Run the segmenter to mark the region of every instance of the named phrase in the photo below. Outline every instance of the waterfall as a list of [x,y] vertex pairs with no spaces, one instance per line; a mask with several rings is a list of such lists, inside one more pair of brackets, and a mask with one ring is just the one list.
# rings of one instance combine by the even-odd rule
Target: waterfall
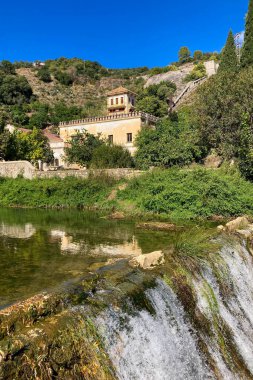
[[226,243],[219,253],[209,261],[205,259],[200,265],[198,273],[192,273],[192,290],[196,300],[195,319],[200,315],[210,322],[211,332],[207,329],[196,330],[180,300],[169,286],[161,279],[157,279],[156,286],[145,291],[145,296],[154,311],[140,309],[132,304],[130,300],[127,308],[122,309],[110,307],[98,317],[96,322],[99,330],[105,342],[105,347],[116,369],[119,380],[197,380],[215,379],[230,380],[253,379],[253,258],[244,245],[231,241],[231,244]]
[[[203,272],[203,278],[209,286],[215,296],[218,307],[219,316],[225,322],[232,334],[235,346],[249,371],[253,376],[253,261],[252,257],[244,246],[226,246],[221,251],[220,255],[226,264],[228,285],[232,291],[231,294],[226,297],[223,296],[219,285],[212,271],[208,269]],[[198,296],[198,304],[201,311],[212,321],[210,303],[203,301],[206,297],[204,295],[204,283],[201,279],[195,286],[196,293]],[[222,374],[222,370],[224,362],[219,370]],[[230,376],[225,378],[231,379]],[[217,360],[218,367],[220,366]],[[233,379],[237,377],[235,375]]]
[[98,319],[97,323],[103,336],[106,338],[105,343],[110,356],[117,371],[118,378],[121,380],[177,380],[199,380],[211,378],[210,372],[206,366],[201,355],[198,350],[195,337],[191,326],[186,320],[184,311],[182,306],[171,289],[160,280],[158,280],[156,288],[147,290],[145,294],[154,309],[155,313],[150,314],[146,309],[132,315],[110,309],[107,313]]

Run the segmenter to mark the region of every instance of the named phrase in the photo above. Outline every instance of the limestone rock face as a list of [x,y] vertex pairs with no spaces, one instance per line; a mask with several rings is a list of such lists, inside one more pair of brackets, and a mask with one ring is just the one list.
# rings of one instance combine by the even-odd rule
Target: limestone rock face
[[163,251],[155,251],[148,254],[143,254],[139,256],[133,258],[129,261],[129,265],[134,268],[139,267],[143,269],[151,269],[159,265],[161,265],[165,263],[164,254],[161,252]]

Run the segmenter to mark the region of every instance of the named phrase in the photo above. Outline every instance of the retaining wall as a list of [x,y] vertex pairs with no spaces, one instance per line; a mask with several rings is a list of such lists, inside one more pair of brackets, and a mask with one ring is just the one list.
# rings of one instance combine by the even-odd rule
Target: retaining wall
[[113,169],[89,170],[85,169],[77,170],[67,170],[45,171],[40,171],[36,170],[30,162],[26,161],[10,161],[6,162],[0,162],[0,177],[4,177],[17,178],[19,175],[27,179],[40,178],[53,178],[57,177],[62,179],[69,176],[81,178],[87,178],[91,175],[95,176],[106,175],[113,178],[117,179],[121,179],[125,178],[127,179],[139,176],[143,173],[143,171],[128,169],[121,168]]

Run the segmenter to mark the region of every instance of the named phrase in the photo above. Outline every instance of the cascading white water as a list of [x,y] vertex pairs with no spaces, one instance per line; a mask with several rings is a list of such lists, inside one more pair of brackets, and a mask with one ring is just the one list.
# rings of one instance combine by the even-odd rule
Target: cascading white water
[[[236,380],[253,379],[253,259],[246,247],[235,242],[231,242],[232,245],[226,244],[218,256],[214,267],[207,261],[199,266],[203,269],[197,273],[192,273],[192,280],[193,290],[197,298],[198,313],[202,313],[209,320],[213,331],[211,335],[204,331],[194,331],[188,319],[181,303],[169,286],[159,279],[155,288],[146,290],[145,294],[154,309],[154,314],[146,310],[137,311],[132,304],[126,314],[122,310],[110,308],[97,319],[97,325],[105,341],[106,348],[116,369],[119,380],[192,380],[217,378],[224,380]],[[228,348],[227,355],[221,348],[216,324],[225,325],[230,332],[232,345],[250,373],[233,366],[233,358]],[[218,271],[220,279],[223,278],[228,290],[224,296],[216,276]],[[198,347],[197,342],[198,338],[205,342],[208,353],[202,353]],[[211,359],[216,368],[215,373],[208,367],[205,354]]]
[[212,378],[208,369],[205,365],[202,357],[197,348],[196,340],[190,324],[186,321],[184,311],[182,306],[171,289],[160,280],[158,280],[157,285],[154,289],[149,289],[145,293],[155,311],[154,315],[145,310],[143,310],[131,316],[125,314],[121,311],[111,309],[96,321],[102,334],[106,339],[105,341],[108,352],[117,371],[118,379],[123,380],[186,380],[191,379],[196,380]]
[[[228,277],[232,291],[228,297],[222,299],[220,288],[214,275],[210,269],[203,271],[203,279],[208,283],[214,294],[218,306],[219,314],[230,330],[232,334],[237,350],[242,357],[249,371],[253,374],[253,261],[252,257],[244,246],[227,246],[222,249],[220,254],[224,261],[228,272],[226,276]],[[203,289],[205,285],[201,279],[195,285],[196,294],[198,295],[198,304],[200,309],[205,315],[211,319],[210,303],[206,302]],[[221,361],[215,361],[223,374],[224,363]],[[223,378],[231,379],[230,375]],[[231,378],[235,379],[236,375]]]

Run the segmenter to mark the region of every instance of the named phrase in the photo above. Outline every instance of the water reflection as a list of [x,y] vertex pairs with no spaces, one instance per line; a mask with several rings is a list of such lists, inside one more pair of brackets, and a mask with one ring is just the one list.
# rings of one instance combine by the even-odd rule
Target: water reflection
[[134,223],[120,221],[109,221],[101,218],[93,213],[88,213],[72,211],[23,210],[17,209],[0,209],[0,308],[18,300],[23,299],[36,293],[59,286],[65,282],[84,275],[104,265],[111,259],[133,256],[165,248],[169,244],[170,236],[164,233],[136,230]]
[[28,223],[27,223],[23,225],[9,225],[5,223],[2,222],[0,225],[0,236],[6,236],[11,238],[26,239],[27,239],[34,235],[36,231],[32,224]]
[[85,240],[81,239],[77,242],[74,241],[74,237],[71,235],[67,235],[66,231],[60,230],[50,230],[51,237],[57,241],[60,241],[60,248],[63,254],[69,254],[67,253],[76,254],[85,254],[94,255],[124,257],[137,256],[143,253],[138,243],[138,241],[134,235],[132,236],[130,241],[124,241],[120,244],[114,244],[110,245],[106,244],[97,244],[95,247],[86,242]]

